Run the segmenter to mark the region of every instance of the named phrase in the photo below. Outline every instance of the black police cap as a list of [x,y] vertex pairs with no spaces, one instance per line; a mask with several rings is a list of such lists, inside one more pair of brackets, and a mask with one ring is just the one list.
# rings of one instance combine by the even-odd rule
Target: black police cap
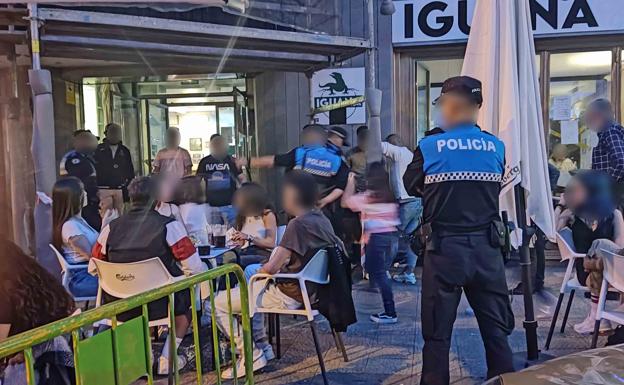
[[482,82],[476,79],[468,76],[457,76],[446,79],[443,84],[440,97],[435,100],[434,104],[445,94],[451,93],[464,96],[473,103],[481,107],[483,102],[482,89]]

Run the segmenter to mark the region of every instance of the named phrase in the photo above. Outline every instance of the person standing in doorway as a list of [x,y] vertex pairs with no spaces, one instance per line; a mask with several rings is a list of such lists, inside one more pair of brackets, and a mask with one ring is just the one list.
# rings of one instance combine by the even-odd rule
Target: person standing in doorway
[[508,338],[514,327],[514,317],[511,309],[501,247],[505,244],[503,224],[499,216],[499,197],[505,164],[505,148],[503,142],[494,136],[481,130],[476,124],[482,101],[481,82],[471,77],[460,76],[447,79],[436,102],[440,107],[444,132],[423,138],[414,154],[414,158],[402,178],[408,194],[423,197],[424,209],[423,230],[426,246],[422,280],[421,303],[422,332],[424,340],[421,385],[448,385],[450,381],[449,368],[449,355],[452,331],[463,289],[477,319],[486,354],[488,378],[514,370]]
[[622,208],[624,205],[624,128],[615,121],[613,108],[610,102],[605,99],[597,99],[590,103],[585,113],[585,120],[587,127],[598,135],[598,145],[593,149],[592,156],[592,169],[605,172],[613,179],[615,197],[618,207]]
[[198,165],[197,174],[204,180],[206,188],[206,202],[211,207],[211,212],[216,213],[224,219],[229,224],[235,223],[236,212],[232,205],[232,201],[235,191],[241,184],[245,182],[245,176],[237,166],[234,158],[227,153],[227,144],[224,137],[219,134],[215,134],[210,137],[210,154],[202,159]]
[[98,138],[88,130],[83,130],[74,131],[73,136],[73,145],[74,149],[65,154],[60,163],[60,175],[77,177],[82,182],[87,195],[87,202],[82,211],[82,216],[92,228],[99,231],[101,227],[101,218],[99,210],[99,203],[97,181],[95,162],[93,154],[97,146]]
[[104,213],[109,209],[115,208],[119,214],[123,214],[123,206],[127,196],[127,186],[134,177],[135,173],[130,150],[122,144],[122,130],[121,126],[115,123],[108,123],[105,128],[105,137],[102,143],[98,145],[94,155],[96,168],[101,212]]
[[192,175],[192,160],[189,152],[180,146],[181,138],[179,129],[176,127],[168,127],[166,134],[166,147],[158,151],[158,152],[153,162],[153,174],[164,174],[178,180],[185,176]]
[[412,284],[416,284],[416,278],[414,272],[418,256],[412,250],[410,244],[410,236],[416,231],[422,212],[422,204],[420,198],[409,195],[405,189],[403,182],[403,176],[407,167],[411,162],[413,158],[413,153],[402,142],[400,137],[396,134],[390,134],[382,144],[382,152],[390,161],[390,179],[393,193],[399,205],[399,210],[400,224],[398,228],[400,232],[399,245],[398,251],[395,258],[401,260],[405,259],[406,266],[402,273],[393,275],[393,280],[404,283]]

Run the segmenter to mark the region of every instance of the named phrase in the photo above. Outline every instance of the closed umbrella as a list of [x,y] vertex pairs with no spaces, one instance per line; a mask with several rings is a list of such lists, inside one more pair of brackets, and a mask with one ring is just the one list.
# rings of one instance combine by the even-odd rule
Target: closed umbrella
[[526,330],[528,360],[538,359],[536,327],[531,291],[530,261],[528,245],[532,232],[528,222],[532,220],[550,239],[554,239],[555,231],[550,185],[539,89],[539,76],[536,66],[529,0],[479,0],[476,4],[462,74],[477,78],[483,82],[484,103],[478,120],[482,128],[498,136],[506,145],[506,167],[502,191],[500,196],[501,210],[506,210],[519,228],[515,235],[515,243],[520,246],[520,255],[523,272],[525,316],[524,326]]

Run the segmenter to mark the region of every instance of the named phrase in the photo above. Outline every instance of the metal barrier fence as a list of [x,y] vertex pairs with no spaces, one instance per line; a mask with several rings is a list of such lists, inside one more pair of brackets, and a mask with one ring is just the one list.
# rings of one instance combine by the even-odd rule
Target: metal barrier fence
[[[147,377],[147,384],[153,385],[152,355],[147,304],[168,296],[170,314],[174,314],[173,293],[188,289],[191,297],[193,337],[195,353],[196,375],[196,384],[202,384],[202,370],[199,335],[199,326],[196,302],[197,296],[195,288],[202,282],[209,282],[210,294],[212,335],[217,383],[221,385],[221,371],[219,342],[215,316],[215,280],[224,276],[227,294],[230,335],[234,336],[231,300],[230,273],[235,274],[240,288],[241,311],[246,384],[253,385],[253,368],[251,329],[249,313],[247,284],[240,266],[233,264],[227,264],[201,274],[195,275],[166,286],[125,299],[116,301],[102,306],[11,337],[0,344],[0,359],[20,352],[24,353],[27,385],[35,385],[33,346],[49,341],[57,337],[71,333],[72,337],[76,381],[76,385],[127,385],[142,377]],[[112,328],[81,340],[81,329],[104,319],[110,319]],[[169,357],[173,364],[173,375],[169,376],[170,381],[179,384],[179,378],[175,338],[170,338]],[[126,322],[117,322],[117,315],[139,307],[143,310],[141,315]],[[234,338],[230,338],[230,346],[235,379],[236,377],[236,347]],[[175,316],[170,316],[169,321],[169,334],[175,333]]]

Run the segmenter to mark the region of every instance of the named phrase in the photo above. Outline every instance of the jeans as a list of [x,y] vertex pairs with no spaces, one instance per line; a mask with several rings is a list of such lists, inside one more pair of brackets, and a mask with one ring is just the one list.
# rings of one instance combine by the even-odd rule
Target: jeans
[[365,267],[369,275],[371,285],[375,285],[380,289],[385,313],[392,316],[396,315],[393,293],[391,283],[387,273],[393,261],[393,258],[397,251],[398,245],[398,232],[389,232],[387,233],[375,233],[371,234],[368,242],[365,247],[365,252],[366,256]]
[[262,264],[258,263],[254,264],[251,264],[245,267],[244,272],[245,277],[247,282],[249,282],[250,278],[254,275],[259,272],[259,271],[262,267]]
[[399,216],[400,220],[399,231],[400,231],[399,246],[397,255],[397,259],[405,258],[406,262],[405,272],[409,273],[413,273],[417,260],[417,255],[412,250],[410,246],[409,237],[416,229],[418,227],[423,208],[422,207],[421,199],[418,198],[413,200],[407,201],[399,204]]
[[[302,304],[283,293],[273,284],[267,284],[265,279],[253,283],[255,298],[249,298],[251,306],[251,301],[255,301],[257,307],[261,307],[275,309],[287,309],[292,310],[301,308]],[[238,352],[241,354],[243,347],[243,334],[238,320],[234,317],[228,316],[228,303],[227,294],[224,290],[215,297],[215,306],[216,312],[215,316],[219,330],[229,338],[234,338]],[[254,358],[259,350],[263,350],[269,344],[265,328],[263,313],[256,313],[252,318],[252,334],[254,345]],[[233,314],[241,314],[240,288],[231,288],[231,308]],[[229,326],[230,318],[232,323],[233,336],[231,335]]]
[[98,285],[98,278],[88,273],[86,269],[75,272],[71,275],[68,286],[69,286],[69,290],[74,297],[94,297],[97,295]]

